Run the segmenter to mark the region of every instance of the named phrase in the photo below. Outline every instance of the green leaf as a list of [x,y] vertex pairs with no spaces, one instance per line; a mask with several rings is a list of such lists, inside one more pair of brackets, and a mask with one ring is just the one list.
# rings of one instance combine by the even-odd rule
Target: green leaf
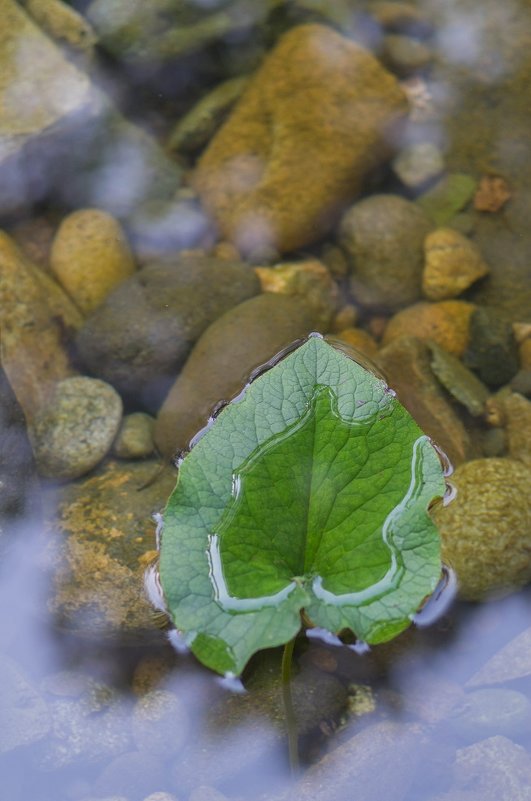
[[441,571],[439,535],[426,510],[432,500],[445,494],[445,481],[439,456],[431,443],[381,379],[315,334],[251,383],[221,411],[180,464],[178,482],[165,510],[159,574],[169,614],[198,659],[218,672],[240,674],[253,652],[287,642],[301,629],[301,609],[313,624],[336,633],[348,628],[368,644],[387,641],[406,628],[425,597],[435,590]]

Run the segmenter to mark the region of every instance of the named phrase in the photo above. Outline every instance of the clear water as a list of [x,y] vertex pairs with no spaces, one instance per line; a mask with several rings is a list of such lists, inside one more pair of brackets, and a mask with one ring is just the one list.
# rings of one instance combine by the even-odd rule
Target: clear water
[[[302,777],[292,786],[279,680],[281,653],[277,650],[254,657],[240,683],[221,680],[198,664],[175,635],[162,628],[154,611],[152,629],[131,643],[114,636],[97,639],[63,630],[47,609],[52,577],[46,566],[50,543],[38,513],[41,497],[40,487],[28,478],[24,512],[8,516],[3,526],[5,547],[0,565],[0,798],[14,801],[143,801],[156,792],[181,801],[215,801],[219,792],[231,801],[264,801],[287,797],[333,801],[412,801],[506,799],[500,779],[460,778],[455,766],[456,752],[490,736],[504,735],[531,755],[531,714],[526,726],[514,721],[506,726],[502,712],[487,724],[477,724],[475,737],[463,734],[455,719],[478,684],[474,677],[503,647],[529,630],[531,595],[528,589],[485,604],[448,603],[452,588],[419,612],[411,629],[393,643],[370,649],[315,632],[297,643],[294,662],[294,699],[303,768]],[[434,68],[431,82],[410,82],[420,116],[426,111],[423,133],[449,149],[448,169],[480,173],[503,173],[510,182],[515,200],[505,218],[479,218],[475,235],[491,261],[506,264],[520,293],[531,252],[529,232],[529,72],[522,42],[531,30],[529,3],[428,0],[419,4],[434,19],[436,46],[447,66]],[[517,690],[531,700],[531,645],[522,646],[488,687]],[[124,89],[124,107],[131,116],[141,117],[135,91]],[[150,106],[148,122],[164,129],[163,103]],[[113,64],[106,64],[106,81],[119,87],[123,77]],[[428,114],[433,97],[445,107],[445,116],[434,121]],[[193,65],[187,64],[187,74],[173,78],[193,86]],[[523,791],[531,798],[531,779]]]

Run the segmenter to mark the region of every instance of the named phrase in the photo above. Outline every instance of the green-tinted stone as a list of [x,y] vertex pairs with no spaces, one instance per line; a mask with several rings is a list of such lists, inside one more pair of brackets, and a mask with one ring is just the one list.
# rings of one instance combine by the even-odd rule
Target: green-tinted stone
[[476,180],[469,175],[458,173],[451,173],[444,177],[433,187],[418,198],[416,202],[436,225],[442,226],[448,223],[461,211],[466,207],[473,197],[477,184]]

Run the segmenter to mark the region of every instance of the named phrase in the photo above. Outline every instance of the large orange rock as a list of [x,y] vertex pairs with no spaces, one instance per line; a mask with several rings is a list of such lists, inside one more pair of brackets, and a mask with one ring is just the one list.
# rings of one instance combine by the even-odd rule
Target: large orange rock
[[243,254],[274,248],[281,253],[309,245],[329,229],[342,205],[357,195],[368,172],[390,155],[393,127],[407,111],[407,100],[395,78],[366,50],[326,26],[312,24],[295,27],[284,35],[265,61],[227,121],[215,136],[199,162],[195,177],[195,185],[207,210],[213,215],[224,237],[230,239]]

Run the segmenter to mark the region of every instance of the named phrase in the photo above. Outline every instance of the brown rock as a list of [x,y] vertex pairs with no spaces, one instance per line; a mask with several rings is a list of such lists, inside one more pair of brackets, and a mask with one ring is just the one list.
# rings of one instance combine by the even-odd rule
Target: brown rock
[[154,451],[153,430],[154,420],[150,415],[140,412],[135,412],[125,416],[113,444],[113,452],[118,458],[125,459],[142,459],[153,455]]
[[423,431],[446,453],[453,464],[459,464],[471,456],[471,443],[463,424],[446,398],[430,367],[430,351],[424,343],[414,338],[402,338],[388,345],[379,352],[378,363],[382,369],[389,384],[397,393],[400,401],[408,410]]
[[343,214],[339,231],[340,242],[351,264],[350,290],[357,303],[372,309],[397,309],[415,302],[421,295],[422,272],[424,261],[423,244],[426,236],[432,227],[432,223],[419,206],[399,196],[386,194],[375,194],[356,203]]
[[493,655],[466,683],[465,687],[480,687],[486,684],[501,684],[531,675],[531,628],[526,628]]
[[417,720],[432,725],[445,719],[463,698],[464,692],[460,685],[426,669],[419,674],[418,672],[408,681],[404,681],[404,686],[397,700],[401,715],[413,715]]
[[335,333],[341,332],[349,328],[354,328],[358,321],[359,315],[357,307],[352,304],[346,304],[340,308],[334,316],[331,325],[331,331]]
[[518,393],[510,393],[501,400],[505,421],[505,426],[509,456],[531,467],[531,402]]
[[528,801],[531,795],[531,760],[527,751],[504,736],[494,736],[458,750],[454,772],[458,786],[470,792],[476,792],[485,801]]
[[247,85],[249,80],[248,76],[244,75],[229,79],[219,84],[196,103],[186,115],[179,120],[171,134],[168,143],[168,150],[189,154],[197,151],[206,145],[225,118],[230,109],[239,98]]
[[422,42],[415,38],[401,34],[390,33],[383,37],[381,53],[381,58],[384,64],[401,77],[407,77],[421,71],[433,61],[433,53],[431,49]]
[[520,367],[523,369],[531,369],[531,338],[527,338],[520,344],[519,349],[519,357]]
[[52,38],[61,44],[65,44],[73,50],[90,54],[96,43],[96,34],[86,19],[62,0],[25,0],[25,7],[27,11],[44,31]]
[[36,279],[34,271],[26,262],[13,240],[0,230],[0,341],[2,366],[27,419],[31,419],[36,410],[45,404],[57,382],[73,374],[63,345],[61,325],[53,313],[54,303],[49,304],[42,284]]
[[138,663],[134,671],[131,683],[131,688],[134,694],[138,696],[143,696],[147,693],[160,688],[164,688],[168,684],[174,664],[173,653],[167,650],[161,654],[147,655]]
[[95,310],[115,287],[135,272],[135,264],[121,226],[111,215],[97,209],[84,209],[75,212],[66,217],[60,225],[53,243],[51,254],[51,268],[56,277],[82,312],[88,314]]
[[501,209],[510,198],[511,194],[507,181],[503,177],[491,175],[482,178],[474,197],[474,208],[479,211],[494,213]]
[[368,8],[369,12],[383,28],[395,31],[413,31],[417,33],[425,33],[430,31],[431,27],[423,9],[411,3],[398,0],[375,0],[375,2],[371,2]]
[[226,261],[238,261],[240,257],[238,251],[232,243],[223,241],[217,243],[210,254],[215,258]]
[[432,340],[429,344],[431,352],[431,366],[432,370],[442,385],[457,401],[463,405],[472,416],[482,416],[485,411],[485,406],[490,394],[488,389],[459,359],[438,346]]
[[168,457],[187,447],[192,437],[206,424],[214,406],[221,401],[228,401],[237,394],[244,385],[253,369],[267,362],[283,348],[312,331],[316,324],[316,313],[298,298],[270,293],[264,293],[237,306],[225,314],[209,327],[198,341],[160,410],[155,427],[155,441],[161,453]]
[[320,258],[335,279],[340,280],[346,278],[350,270],[350,268],[347,257],[340,247],[325,242],[320,253]]
[[378,352],[378,348],[377,344],[371,335],[362,329],[356,328],[348,328],[341,331],[337,334],[337,338],[341,340],[372,359],[376,358]]
[[[28,168],[29,157],[28,148],[42,141],[42,146],[50,148],[50,142],[43,141],[42,137],[65,132],[74,115],[81,114],[92,108],[94,94],[88,77],[65,58],[62,53],[14,0],[0,0],[0,209],[4,212],[14,211],[22,204],[27,204],[41,189],[46,173],[35,175],[35,169],[43,169],[45,160],[31,160],[32,174]],[[23,54],[32,54],[30,59]]]
[[262,291],[302,297],[308,305],[315,309],[317,316],[319,330],[327,331],[333,313],[337,307],[338,297],[338,288],[327,268],[319,260],[309,260],[301,262],[280,264],[274,267],[256,267],[255,271],[260,281]]
[[362,797],[366,799],[390,799],[400,801],[407,796],[426,746],[425,728],[416,724],[384,721],[368,727],[328,754],[306,772],[301,780],[283,798],[299,801],[311,801],[322,797],[330,801],[337,801],[351,796],[353,787],[363,788]]
[[8,231],[13,238],[24,255],[35,265],[45,270],[48,269],[50,252],[53,239],[57,227],[52,215],[42,215],[38,216],[35,214],[31,218],[27,218],[19,222]]
[[78,308],[58,283],[46,272],[28,261],[26,265],[28,269],[39,284],[46,297],[47,304],[52,318],[60,322],[64,332],[68,337],[75,334],[83,325],[84,319]]
[[150,263],[114,290],[87,320],[76,339],[80,359],[90,372],[115,386],[123,397],[131,399],[136,407],[140,406],[151,411],[158,410],[165,396],[196,341],[211,323],[231,308],[256,294],[260,287],[256,274],[244,262],[229,262],[189,251],[170,260]]
[[466,683],[467,688],[494,684],[501,684],[531,675],[531,628],[526,628],[491,657]]
[[56,384],[49,403],[38,410],[31,421],[28,431],[40,475],[58,479],[78,478],[91,470],[102,461],[111,448],[122,418],[122,401],[117,392],[109,385],[97,379],[85,376],[64,379]]
[[225,124],[216,135],[199,162],[194,182],[205,205],[217,221],[223,235],[233,241],[244,254],[271,246],[281,252],[302,247],[316,240],[330,228],[340,207],[359,192],[366,174],[389,155],[390,127],[407,111],[407,101],[397,82],[371,54],[326,26],[313,24],[292,28],[269,55]]
[[464,301],[451,300],[435,303],[421,302],[399,312],[392,317],[385,330],[382,345],[386,345],[404,336],[412,336],[423,340],[432,339],[445,350],[457,356],[462,356],[469,343],[469,328],[470,318],[475,308],[473,304]]
[[518,345],[521,345],[526,339],[531,338],[531,323],[526,323],[514,322],[512,326],[514,337]]
[[468,288],[474,282],[488,273],[489,269],[483,260],[480,251],[474,243],[454,229],[448,228],[439,228],[427,235],[424,243],[425,259],[425,265],[422,280],[423,295],[430,300],[438,301],[456,297]]
[[169,468],[162,470],[155,460],[138,463],[110,462],[91,477],[79,480],[49,492],[46,498],[47,535],[49,539],[48,565],[52,575],[53,587],[49,605],[60,626],[79,634],[96,637],[123,635],[136,636],[138,632],[155,629],[155,614],[143,591],[144,554],[155,549],[155,527],[151,514],[161,511],[175,484],[175,472]]
[[370,317],[367,323],[367,328],[371,335],[379,342],[381,341],[386,328],[388,323],[388,318],[383,315],[374,315]]
[[529,558],[531,547],[531,506],[529,500],[529,488],[531,484],[531,469],[524,464],[508,458],[474,459],[458,467],[451,480],[457,489],[457,496],[447,507],[435,506],[432,514],[441,534],[443,561],[453,567],[456,571],[460,596],[467,600],[480,600],[486,597],[504,595],[527,584],[531,579],[531,564]]

